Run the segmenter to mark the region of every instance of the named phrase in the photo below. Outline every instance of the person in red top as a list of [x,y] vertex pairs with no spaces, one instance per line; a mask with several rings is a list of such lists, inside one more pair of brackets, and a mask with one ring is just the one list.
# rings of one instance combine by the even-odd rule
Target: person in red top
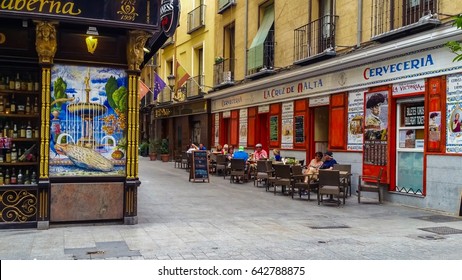
[[262,159],[267,159],[268,157],[267,152],[262,148],[262,144],[258,143],[256,146],[256,149],[253,156],[255,161]]

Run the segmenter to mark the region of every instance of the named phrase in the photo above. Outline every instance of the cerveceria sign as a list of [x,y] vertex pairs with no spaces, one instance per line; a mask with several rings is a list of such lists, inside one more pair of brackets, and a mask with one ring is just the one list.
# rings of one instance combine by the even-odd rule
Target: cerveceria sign
[[71,21],[84,20],[90,23],[95,23],[107,25],[118,25],[124,28],[134,28],[151,31],[158,28],[159,10],[159,1],[135,0],[103,0],[105,1],[83,0],[76,1],[68,0],[0,0],[0,15],[4,14],[17,15],[25,14],[24,16],[40,18],[46,18]]

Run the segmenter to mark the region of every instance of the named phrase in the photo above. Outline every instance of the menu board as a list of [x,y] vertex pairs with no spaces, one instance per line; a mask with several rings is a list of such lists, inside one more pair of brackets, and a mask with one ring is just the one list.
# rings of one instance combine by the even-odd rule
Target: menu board
[[207,151],[201,151],[197,150],[199,151],[193,151],[192,154],[192,165],[190,169],[190,174],[189,181],[193,180],[195,182],[196,180],[200,180],[209,182],[209,168],[208,155]]
[[270,141],[278,141],[278,116],[271,116],[270,119]]
[[304,116],[296,116],[295,119],[295,143],[303,143],[305,142],[304,131]]

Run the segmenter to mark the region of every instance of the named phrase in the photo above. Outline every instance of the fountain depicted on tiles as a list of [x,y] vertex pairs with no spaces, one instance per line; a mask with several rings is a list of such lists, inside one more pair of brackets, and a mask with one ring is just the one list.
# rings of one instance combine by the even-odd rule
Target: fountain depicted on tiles
[[[90,74],[89,70],[87,75],[84,79],[85,91],[85,101],[71,104],[67,106],[67,111],[71,116],[69,125],[71,126],[71,131],[81,130],[79,131],[81,136],[78,140],[76,144],[81,146],[94,149],[97,145],[98,141],[96,139],[95,135],[95,131],[99,131],[101,128],[97,118],[98,117],[105,114],[107,111],[107,107],[103,105],[96,103],[90,102],[90,94],[91,90],[90,85]],[[79,123],[79,118],[83,121],[80,125]]]

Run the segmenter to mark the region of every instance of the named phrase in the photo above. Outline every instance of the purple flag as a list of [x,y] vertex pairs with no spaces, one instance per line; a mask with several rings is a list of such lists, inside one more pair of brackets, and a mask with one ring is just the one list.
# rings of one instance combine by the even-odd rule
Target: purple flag
[[158,73],[154,73],[155,76],[154,81],[154,89],[153,87],[154,95],[154,100],[157,100],[158,96],[162,90],[166,87],[166,83],[156,74]]

